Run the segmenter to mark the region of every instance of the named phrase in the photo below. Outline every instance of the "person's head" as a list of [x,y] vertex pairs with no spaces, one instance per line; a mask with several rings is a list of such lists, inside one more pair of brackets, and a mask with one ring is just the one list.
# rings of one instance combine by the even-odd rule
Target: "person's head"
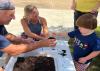
[[77,25],[79,29],[81,33],[81,34],[86,35],[91,33],[96,29],[97,25],[97,20],[95,16],[89,13],[87,14],[85,14],[79,17],[76,22],[76,27]]
[[39,15],[39,13],[36,6],[32,5],[27,5],[26,7],[25,5],[24,12],[24,17],[32,20],[32,19],[37,20]]
[[4,25],[9,24],[10,21],[16,17],[14,15],[15,11],[15,7],[12,2],[4,0],[1,0],[0,3],[0,25]]

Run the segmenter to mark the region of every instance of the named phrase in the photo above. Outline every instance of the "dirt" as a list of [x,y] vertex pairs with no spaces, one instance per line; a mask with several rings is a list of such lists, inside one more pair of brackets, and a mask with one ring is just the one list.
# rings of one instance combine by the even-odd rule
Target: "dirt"
[[51,57],[40,56],[38,57],[30,56],[28,57],[20,57],[18,58],[16,64],[15,62],[14,70],[12,71],[55,71],[55,67],[53,58]]

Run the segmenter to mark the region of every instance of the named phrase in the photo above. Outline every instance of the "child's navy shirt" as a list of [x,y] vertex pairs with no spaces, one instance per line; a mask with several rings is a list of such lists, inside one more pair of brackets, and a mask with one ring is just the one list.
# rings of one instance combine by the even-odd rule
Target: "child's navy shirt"
[[[81,35],[80,31],[78,30],[76,30],[68,33],[69,37],[74,38],[75,38],[74,45],[74,50],[73,54],[74,60],[78,61],[80,59],[78,58],[84,57],[88,55],[92,52],[95,51],[99,51],[100,49],[100,47],[97,46],[97,37],[94,31],[92,34],[91,34],[87,36],[85,36]],[[90,61],[91,61],[90,59],[87,63]]]

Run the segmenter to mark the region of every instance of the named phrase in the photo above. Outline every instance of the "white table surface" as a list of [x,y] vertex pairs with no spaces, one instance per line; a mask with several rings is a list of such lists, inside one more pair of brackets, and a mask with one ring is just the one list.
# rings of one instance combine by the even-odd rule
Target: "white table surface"
[[[57,45],[54,47],[45,47],[37,49],[36,50],[21,54],[21,55],[15,57],[11,57],[7,65],[6,66],[5,71],[13,71],[13,67],[16,61],[17,61],[17,57],[21,57],[32,56],[39,56],[43,55],[41,56],[45,55],[43,56],[53,57],[54,59],[56,71],[76,71],[74,65],[71,54],[69,48],[68,43],[67,45],[67,41],[59,40],[57,40]],[[66,54],[68,55],[63,56],[61,55],[62,51],[62,50],[66,50]]]

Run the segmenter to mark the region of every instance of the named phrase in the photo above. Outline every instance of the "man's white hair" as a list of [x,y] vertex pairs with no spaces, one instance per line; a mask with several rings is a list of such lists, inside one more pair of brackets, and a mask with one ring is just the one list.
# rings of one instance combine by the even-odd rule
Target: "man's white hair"
[[15,9],[15,7],[12,1],[13,0],[0,0],[0,10],[11,10]]

